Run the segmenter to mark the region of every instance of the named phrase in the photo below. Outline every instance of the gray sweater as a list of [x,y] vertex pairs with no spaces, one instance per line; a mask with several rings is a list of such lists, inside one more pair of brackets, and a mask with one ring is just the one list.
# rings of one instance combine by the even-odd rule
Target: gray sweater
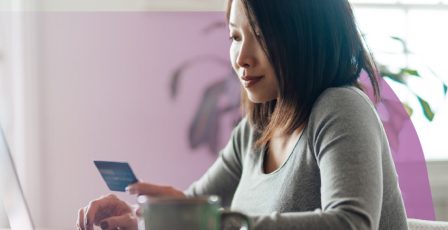
[[313,107],[307,124],[293,150],[282,165],[272,173],[266,174],[263,171],[264,150],[254,150],[252,146],[258,134],[251,127],[247,120],[243,119],[233,131],[230,141],[220,153],[219,157],[209,170],[185,192],[188,196],[195,196],[215,194],[221,197],[224,205],[248,215],[252,222],[252,227],[257,230],[268,229],[383,229],[398,230],[407,229],[406,215],[386,135],[381,122],[371,102],[363,92],[353,87],[328,88],[319,97]]

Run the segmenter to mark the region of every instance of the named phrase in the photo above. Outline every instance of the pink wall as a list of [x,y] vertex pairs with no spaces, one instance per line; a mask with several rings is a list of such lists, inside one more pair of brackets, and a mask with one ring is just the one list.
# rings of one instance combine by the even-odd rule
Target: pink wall
[[[41,133],[44,170],[43,175],[44,201],[47,205],[43,222],[55,227],[65,228],[73,226],[78,208],[85,204],[91,199],[109,192],[94,166],[92,160],[112,160],[129,162],[140,179],[151,182],[169,184],[183,189],[205,172],[217,156],[204,147],[191,151],[187,142],[188,126],[196,111],[205,87],[229,74],[229,67],[202,60],[187,70],[182,78],[177,98],[173,99],[169,95],[170,79],[173,70],[186,60],[203,55],[214,55],[227,60],[229,46],[225,26],[205,34],[203,29],[215,21],[224,21],[224,13],[42,13],[42,28],[40,40],[40,63],[42,107],[42,128]],[[227,141],[231,127],[230,122],[224,119],[220,147]],[[124,195],[130,202],[134,198]]]

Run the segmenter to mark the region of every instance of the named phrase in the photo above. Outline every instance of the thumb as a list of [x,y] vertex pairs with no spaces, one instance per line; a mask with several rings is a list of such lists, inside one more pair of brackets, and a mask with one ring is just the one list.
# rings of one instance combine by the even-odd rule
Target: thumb
[[101,220],[100,226],[102,230],[113,230],[117,229],[126,230],[137,230],[138,222],[137,217],[131,214],[126,214],[124,215],[111,217],[103,220],[102,222]]
[[170,196],[173,197],[182,197],[186,196],[182,192],[175,189],[170,186],[164,186],[147,183],[139,182],[133,184],[128,186],[126,189],[127,190],[129,194],[138,195],[144,195],[156,197]]

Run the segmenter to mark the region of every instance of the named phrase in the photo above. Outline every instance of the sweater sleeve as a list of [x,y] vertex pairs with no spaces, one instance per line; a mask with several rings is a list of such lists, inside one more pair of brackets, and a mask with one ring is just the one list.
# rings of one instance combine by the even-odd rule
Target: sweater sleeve
[[229,207],[233,198],[233,196],[240,180],[242,170],[241,151],[242,153],[241,140],[241,136],[244,135],[243,130],[246,123],[246,119],[243,119],[232,132],[231,138],[225,147],[221,150],[217,159],[214,163],[201,178],[192,184],[184,193],[188,196],[217,195],[221,198],[222,204],[225,207]]
[[271,213],[270,215],[250,216],[255,230],[275,229],[305,229],[309,230],[318,229],[378,229],[382,204],[383,179],[382,170],[382,152],[386,151],[390,154],[388,149],[384,149],[387,144],[387,140],[381,122],[372,105],[365,95],[353,88],[340,88],[336,90],[326,91],[319,97],[314,106],[307,125],[307,141],[310,149],[314,154],[320,171],[321,195],[321,208],[310,212]]

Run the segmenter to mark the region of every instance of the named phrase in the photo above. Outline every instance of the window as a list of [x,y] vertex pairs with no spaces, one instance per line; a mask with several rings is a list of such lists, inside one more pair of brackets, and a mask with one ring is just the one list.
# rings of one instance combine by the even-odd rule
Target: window
[[[409,79],[408,86],[417,94],[429,102],[436,114],[433,121],[429,122],[425,117],[417,99],[406,87],[396,82],[388,81],[401,100],[407,102],[414,110],[411,118],[419,136],[427,160],[448,160],[448,151],[443,137],[448,131],[448,98],[444,95],[443,82],[448,85],[448,64],[446,54],[448,54],[448,0],[351,0],[358,24],[374,56],[378,62],[393,69],[407,66],[418,71],[422,78]],[[401,42],[397,38],[405,42],[406,50]]]

